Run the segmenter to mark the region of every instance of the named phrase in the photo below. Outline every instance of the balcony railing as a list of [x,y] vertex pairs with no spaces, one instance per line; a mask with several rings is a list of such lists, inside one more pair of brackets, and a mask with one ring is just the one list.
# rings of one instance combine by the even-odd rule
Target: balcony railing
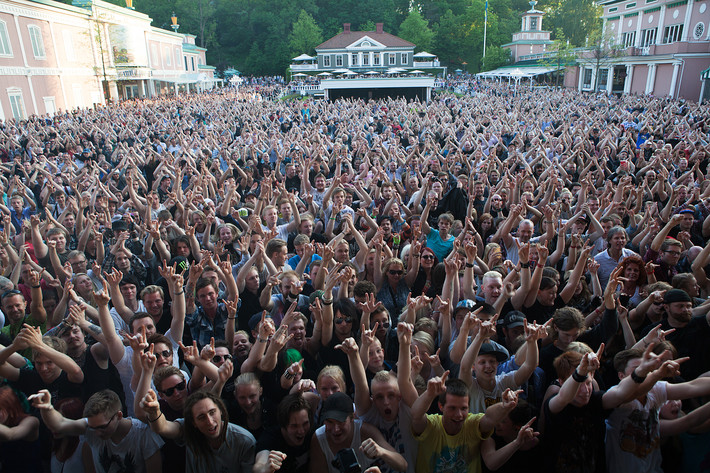
[[292,71],[311,71],[318,70],[318,64],[291,64],[290,68],[291,68]]
[[440,67],[440,61],[437,60],[433,61],[424,61],[426,60],[421,61],[416,59],[414,59],[413,63],[413,67],[417,68],[436,67]]

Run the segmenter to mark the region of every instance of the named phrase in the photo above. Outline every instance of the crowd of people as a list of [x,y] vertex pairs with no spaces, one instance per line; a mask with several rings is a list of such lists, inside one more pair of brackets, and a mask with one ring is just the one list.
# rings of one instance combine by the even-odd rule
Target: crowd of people
[[276,101],[279,80],[251,81],[236,90],[123,103],[0,123],[0,310],[0,472],[408,472],[698,472],[710,470],[710,243],[710,119],[705,106],[671,99],[518,88],[514,98],[506,84],[470,82],[474,97],[440,93],[428,103],[400,100]]

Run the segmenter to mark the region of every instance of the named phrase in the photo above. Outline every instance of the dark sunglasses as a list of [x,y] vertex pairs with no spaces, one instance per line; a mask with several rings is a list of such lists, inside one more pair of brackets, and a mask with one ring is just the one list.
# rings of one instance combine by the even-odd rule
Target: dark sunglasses
[[[390,327],[390,322],[388,321],[386,322],[384,322],[380,323],[380,327],[385,328],[385,329]],[[371,329],[374,328],[375,324],[373,322],[371,325]]]
[[225,360],[230,360],[232,359],[232,355],[228,354],[224,355],[216,355],[212,358],[212,362],[214,363],[218,363],[223,361],[221,360],[227,361]]
[[658,306],[660,306],[664,304],[663,302],[654,302],[651,304]]
[[100,426],[92,427],[89,426],[88,428],[92,430],[103,430],[109,427],[109,426],[118,414],[118,410],[110,419],[107,423]]
[[350,317],[346,317],[344,318],[339,318],[335,319],[335,323],[338,324],[350,323],[352,322],[352,318]]
[[154,355],[157,357],[155,358],[160,357],[164,359],[168,358],[171,354],[171,351],[167,350],[162,350],[164,351],[154,352]]
[[389,274],[394,276],[397,275],[401,275],[403,274],[403,270],[389,270],[388,272]]
[[434,255],[430,254],[424,254],[420,256],[422,257],[420,258],[425,259],[429,259],[433,260],[435,258]]
[[184,391],[186,388],[186,383],[185,381],[181,381],[181,382],[174,386],[163,391],[163,394],[168,397],[172,396],[175,392],[176,390],[179,391]]

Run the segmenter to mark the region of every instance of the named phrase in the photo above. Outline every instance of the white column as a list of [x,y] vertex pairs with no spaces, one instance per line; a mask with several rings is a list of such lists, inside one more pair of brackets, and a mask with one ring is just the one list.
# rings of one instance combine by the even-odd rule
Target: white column
[[671,82],[669,95],[671,98],[675,97],[676,85],[677,85],[678,75],[680,68],[680,63],[675,63],[673,68],[673,72]]
[[359,52],[358,55],[358,66],[362,66],[363,64],[363,52]]
[[624,93],[627,94],[631,92],[631,87],[633,78],[634,66],[635,65],[627,65],[626,68],[626,75],[624,87]]
[[663,36],[663,31],[665,24],[666,5],[664,3],[661,7],[659,14],[659,21],[656,36],[656,44],[658,45],[662,44]]
[[691,24],[690,26],[692,10],[694,2],[694,0],[688,0],[688,2],[686,5],[686,9],[684,21],[683,31],[681,41],[686,42],[689,40],[690,36]]
[[606,91],[607,95],[612,93],[613,82],[614,66],[612,66],[607,69],[607,72],[608,70],[607,77]]
[[645,94],[650,94],[654,91],[653,90],[655,83],[655,78],[656,74],[657,66],[656,64],[650,64],[649,67],[648,77]]
[[579,75],[578,82],[578,91],[582,92],[583,80],[585,68],[582,66],[578,66]]
[[641,43],[641,35],[643,16],[643,11],[639,11],[639,14],[637,18],[636,38],[633,46],[636,47],[640,47]]

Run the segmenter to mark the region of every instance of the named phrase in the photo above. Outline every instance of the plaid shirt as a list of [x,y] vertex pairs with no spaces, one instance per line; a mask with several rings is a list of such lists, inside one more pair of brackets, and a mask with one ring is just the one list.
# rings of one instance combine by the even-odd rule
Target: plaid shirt
[[205,346],[210,344],[211,336],[218,340],[226,340],[225,330],[228,314],[226,306],[222,301],[218,305],[216,313],[213,321],[210,320],[205,313],[204,309],[200,306],[192,313],[187,315],[185,321],[191,332],[193,340],[196,341],[200,349]]

